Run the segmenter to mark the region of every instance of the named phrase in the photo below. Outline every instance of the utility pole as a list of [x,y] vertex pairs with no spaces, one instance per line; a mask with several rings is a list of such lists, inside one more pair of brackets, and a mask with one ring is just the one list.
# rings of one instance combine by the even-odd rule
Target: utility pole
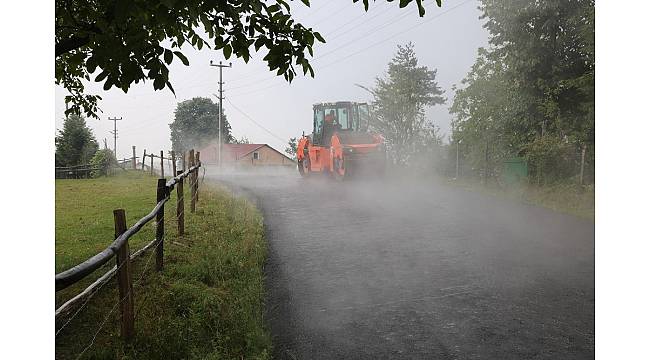
[[118,118],[116,117],[110,118],[109,116],[108,120],[114,122],[114,130],[109,132],[114,135],[114,154],[117,159],[116,147],[117,131],[116,122],[122,120],[122,117]]
[[229,63],[229,65],[223,65],[221,61],[217,64],[213,64],[213,62],[211,59],[210,66],[219,67],[219,103],[218,126],[218,166],[221,167],[222,161],[221,163],[222,153],[222,113],[223,115],[222,100],[224,99],[223,94],[223,86],[222,71],[224,67],[231,68],[233,63]]
[[459,147],[462,140],[458,140],[457,142],[456,167],[456,175],[455,179],[457,180],[459,177]]

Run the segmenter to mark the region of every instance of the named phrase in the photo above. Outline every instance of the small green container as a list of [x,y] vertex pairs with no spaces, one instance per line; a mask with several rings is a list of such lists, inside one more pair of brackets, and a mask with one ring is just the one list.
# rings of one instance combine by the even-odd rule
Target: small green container
[[524,158],[520,157],[515,157],[504,161],[504,165],[503,180],[505,185],[510,186],[516,185],[520,184],[526,180],[528,175],[528,167],[526,162]]

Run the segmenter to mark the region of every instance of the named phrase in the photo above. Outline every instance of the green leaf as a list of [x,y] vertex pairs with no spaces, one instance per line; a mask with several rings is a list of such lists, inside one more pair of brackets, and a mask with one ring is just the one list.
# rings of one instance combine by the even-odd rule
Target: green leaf
[[264,37],[260,37],[255,41],[254,45],[255,47],[255,51],[257,51],[265,44],[266,40],[266,38]]
[[180,59],[185,66],[189,66],[189,62],[187,58],[179,51],[174,51],[173,53]]
[[313,46],[314,40],[314,35],[312,33],[308,32],[306,32],[305,35],[305,40],[308,45]]
[[419,16],[422,17],[423,17],[425,13],[425,9],[422,3],[423,0],[416,0],[417,6],[418,6]]
[[162,76],[157,76],[154,80],[154,85],[153,83],[154,89],[155,90],[159,90],[164,88],[166,83]]
[[228,44],[223,47],[223,51],[225,59],[229,59],[232,53],[232,47]]
[[313,34],[316,38],[317,39],[322,43],[326,43],[325,39],[323,38],[319,32],[314,32]]
[[86,61],[86,65],[88,72],[92,74],[96,70],[97,66],[96,58],[94,56],[90,56]]
[[301,0],[303,3],[304,4],[309,7],[310,7],[310,3],[309,0]]
[[110,73],[106,70],[104,70],[95,78],[95,82],[100,82],[106,78],[109,74]]
[[172,85],[168,80],[166,83],[167,87],[171,90],[174,95],[176,95],[175,92],[175,91]]
[[171,64],[171,63],[173,59],[173,53],[169,49],[165,49],[164,52],[164,60],[166,64]]

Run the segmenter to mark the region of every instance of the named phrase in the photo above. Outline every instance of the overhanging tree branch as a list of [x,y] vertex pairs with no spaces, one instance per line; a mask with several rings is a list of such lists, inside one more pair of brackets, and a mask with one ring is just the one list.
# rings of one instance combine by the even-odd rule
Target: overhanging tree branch
[[89,43],[90,38],[87,36],[83,37],[73,36],[56,43],[55,48],[55,57],[59,57],[59,56],[69,52],[85,45]]

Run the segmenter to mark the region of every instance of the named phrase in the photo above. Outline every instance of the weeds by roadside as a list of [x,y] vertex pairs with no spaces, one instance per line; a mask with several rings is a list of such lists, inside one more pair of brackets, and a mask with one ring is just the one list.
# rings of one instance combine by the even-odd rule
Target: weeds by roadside
[[595,212],[595,193],[593,185],[587,186],[582,186],[575,184],[558,184],[541,187],[525,184],[509,188],[503,188],[491,183],[486,186],[477,181],[467,180],[462,179],[460,180],[449,180],[448,183],[473,191],[478,191],[495,196],[504,197],[513,200],[545,207],[556,211],[570,214],[587,219],[594,220]]
[[[101,331],[97,332],[102,321],[118,298],[114,280],[107,284],[56,338],[56,359],[75,359],[90,344],[82,358],[112,359],[116,358],[139,359],[206,358],[210,359],[231,358],[265,359],[270,357],[271,341],[263,322],[263,263],[266,255],[261,214],[248,202],[223,189],[204,185],[200,191],[200,201],[195,214],[186,214],[186,235],[182,237],[175,236],[175,193],[166,209],[165,269],[156,274],[149,253],[134,262],[135,327],[136,335],[130,344],[124,345],[119,335],[119,309],[110,316]],[[85,229],[69,227],[76,223],[65,218],[70,214],[77,217],[83,209],[68,212],[57,208],[57,235],[64,234],[73,238],[77,232],[84,233]],[[90,212],[97,210],[110,216],[112,209],[97,196],[85,199],[81,204]],[[141,196],[137,186],[132,183],[129,191],[124,191],[122,197],[137,199]],[[80,186],[71,196],[84,196],[86,183],[65,183],[70,187]],[[62,241],[57,240],[57,259],[62,247],[75,248],[74,240]],[[136,218],[136,210],[125,204],[130,225]],[[150,209],[154,202],[148,195],[143,207]],[[147,177],[143,180],[150,188],[153,178]],[[108,242],[112,238],[112,226],[108,226]],[[138,183],[141,179],[135,178],[125,181]],[[116,180],[103,178],[108,182]],[[138,248],[132,244],[132,251]],[[63,324],[56,323],[57,329]]]

